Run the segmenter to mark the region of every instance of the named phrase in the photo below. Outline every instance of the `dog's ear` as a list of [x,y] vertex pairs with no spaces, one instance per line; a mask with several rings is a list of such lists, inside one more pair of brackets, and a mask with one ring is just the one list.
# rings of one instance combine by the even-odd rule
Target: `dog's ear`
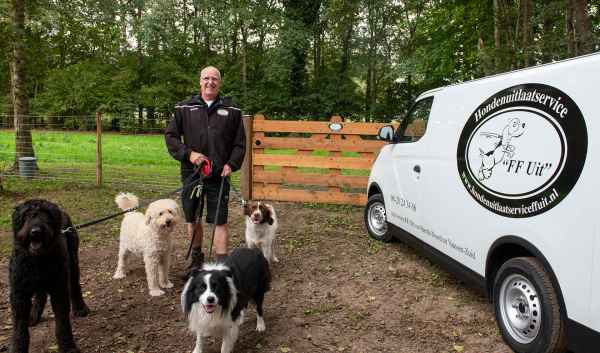
[[[194,277],[190,277],[185,285],[183,290],[181,294],[181,308],[186,318],[188,317],[194,298],[189,294],[194,292],[195,286],[194,281]],[[196,300],[198,300],[197,297]]]
[[234,278],[234,274],[232,270],[228,267],[227,268],[224,272],[226,276],[232,278],[232,279]]
[[244,215],[249,217],[251,214],[251,207],[249,202],[246,202],[243,206]]
[[273,217],[271,216],[273,215],[272,208],[270,205],[266,204],[261,204],[261,211],[263,214],[263,219],[265,223],[266,221],[269,225],[273,225],[274,221]]
[[148,225],[149,225],[152,219],[152,216],[148,211],[145,216],[145,224]]
[[198,302],[201,294],[201,290],[198,285],[201,280],[196,278],[199,272],[195,272],[188,280],[182,292],[181,297],[181,302],[182,310],[186,318],[188,317],[194,303]]
[[52,222],[54,229],[54,234],[61,234],[63,224],[67,222],[62,212],[59,207],[55,204],[50,202],[44,202],[44,208],[48,213]]
[[23,226],[25,220],[24,217],[28,207],[26,204],[21,204],[17,206],[16,206],[12,214],[12,221],[13,233],[16,235]]

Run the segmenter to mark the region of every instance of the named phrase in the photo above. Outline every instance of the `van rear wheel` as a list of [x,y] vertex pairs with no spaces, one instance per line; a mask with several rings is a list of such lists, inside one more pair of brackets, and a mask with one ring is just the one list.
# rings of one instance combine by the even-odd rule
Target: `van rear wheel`
[[505,342],[516,352],[523,353],[561,353],[565,351],[566,342],[565,335],[565,323],[561,316],[561,309],[556,292],[549,275],[545,268],[537,259],[530,257],[512,258],[503,264],[496,275],[493,288],[496,319]]
[[388,242],[392,240],[392,236],[388,228],[386,214],[386,210],[382,194],[373,194],[368,200],[364,213],[364,218],[367,229],[371,237],[379,241]]

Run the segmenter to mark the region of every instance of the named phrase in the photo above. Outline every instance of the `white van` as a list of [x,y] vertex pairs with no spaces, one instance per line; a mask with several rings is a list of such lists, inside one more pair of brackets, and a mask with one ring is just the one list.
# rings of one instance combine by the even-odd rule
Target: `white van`
[[473,283],[493,300],[497,322],[505,340],[515,352],[564,352],[567,348],[575,352],[600,352],[600,53],[431,90],[420,95],[399,127],[385,126],[379,130],[379,137],[390,142],[381,149],[370,174],[365,219],[369,234],[379,240],[388,241],[395,237],[418,248],[466,280]]

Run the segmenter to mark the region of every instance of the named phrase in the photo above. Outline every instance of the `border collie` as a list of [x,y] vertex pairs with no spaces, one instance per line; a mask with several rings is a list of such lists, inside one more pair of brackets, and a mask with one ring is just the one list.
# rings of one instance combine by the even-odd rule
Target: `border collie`
[[266,327],[263,317],[263,302],[265,294],[270,288],[271,276],[268,263],[259,249],[237,248],[229,256],[223,264],[205,264],[202,269],[193,274],[187,282],[181,295],[181,301],[182,309],[188,322],[188,328],[196,334],[196,345],[193,353],[203,353],[203,336],[219,336],[223,337],[221,353],[228,353],[232,351],[239,334],[239,327],[243,321],[243,311],[251,300],[256,304],[257,318],[256,330],[260,332],[265,331]]
[[244,213],[246,217],[245,239],[248,247],[251,248],[256,247],[261,249],[269,263],[279,262],[274,250],[276,233],[278,226],[277,216],[273,206],[263,202],[251,202],[244,205]]

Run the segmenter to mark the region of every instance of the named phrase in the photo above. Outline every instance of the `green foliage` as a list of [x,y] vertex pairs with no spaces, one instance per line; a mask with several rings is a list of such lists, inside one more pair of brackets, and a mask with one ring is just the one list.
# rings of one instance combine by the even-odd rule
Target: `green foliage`
[[[496,16],[492,0],[407,0],[403,1],[367,0],[229,0],[218,2],[207,0],[138,1],[77,0],[73,1],[27,1],[26,66],[26,88],[30,98],[32,114],[69,115],[92,114],[97,110],[134,116],[141,113],[148,126],[157,126],[156,121],[168,119],[172,115],[174,105],[198,91],[198,70],[208,64],[220,67],[224,80],[223,93],[232,96],[245,113],[258,113],[292,119],[303,116],[326,120],[333,113],[358,120],[385,121],[405,113],[415,96],[430,88],[471,79],[523,66],[525,54],[532,54],[531,65],[568,58],[571,54],[565,24],[567,5],[563,0],[535,1],[531,20],[532,48],[521,48],[518,1],[508,1],[503,9],[506,22],[498,34],[509,45],[497,48],[494,37]],[[0,2],[0,113],[10,113],[10,2]],[[590,0],[587,6],[595,49],[599,50],[600,0]],[[89,129],[65,118],[65,128]]]
[[89,115],[100,109],[107,111],[121,111],[131,104],[129,92],[134,74],[126,70],[121,70],[115,65],[106,64],[94,59],[79,62],[61,69],[55,69],[50,72],[45,82],[45,90],[33,103],[36,111],[43,111],[48,114],[65,115]]

